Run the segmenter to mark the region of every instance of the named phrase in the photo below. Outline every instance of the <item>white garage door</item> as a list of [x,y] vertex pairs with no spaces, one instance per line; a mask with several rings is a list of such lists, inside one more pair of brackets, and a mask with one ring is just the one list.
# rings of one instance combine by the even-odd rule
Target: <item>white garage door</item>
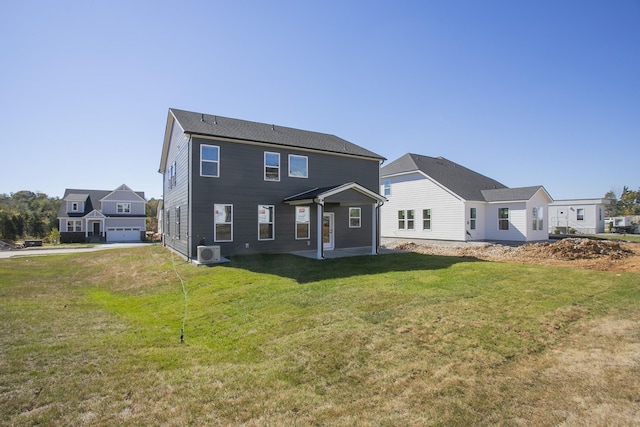
[[107,242],[119,242],[140,241],[140,230],[136,228],[107,228]]

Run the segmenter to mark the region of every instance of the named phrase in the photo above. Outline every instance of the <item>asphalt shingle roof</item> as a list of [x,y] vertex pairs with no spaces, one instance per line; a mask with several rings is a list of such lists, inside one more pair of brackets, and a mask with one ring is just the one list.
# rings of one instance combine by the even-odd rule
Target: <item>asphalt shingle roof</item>
[[402,173],[420,171],[459,196],[466,200],[485,201],[483,190],[507,189],[506,186],[499,182],[442,157],[431,157],[409,153],[381,168],[381,177],[389,176]]
[[542,186],[531,186],[530,187],[508,188],[501,189],[483,190],[482,193],[486,202],[511,201],[517,201],[528,200],[535,195],[535,194]]
[[345,154],[384,160],[382,156],[334,135],[298,129],[219,116],[192,112],[171,108],[170,111],[183,129],[185,133],[216,137],[221,137],[293,147]]

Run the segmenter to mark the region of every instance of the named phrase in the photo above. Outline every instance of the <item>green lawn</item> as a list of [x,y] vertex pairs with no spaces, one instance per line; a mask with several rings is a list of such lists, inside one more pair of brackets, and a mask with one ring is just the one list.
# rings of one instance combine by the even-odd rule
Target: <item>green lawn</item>
[[196,268],[157,245],[141,248],[69,255],[0,260],[0,410],[7,425],[373,425],[583,425],[637,425],[640,382],[640,274],[613,273],[421,255],[411,253],[317,261],[285,255],[236,257],[229,264]]

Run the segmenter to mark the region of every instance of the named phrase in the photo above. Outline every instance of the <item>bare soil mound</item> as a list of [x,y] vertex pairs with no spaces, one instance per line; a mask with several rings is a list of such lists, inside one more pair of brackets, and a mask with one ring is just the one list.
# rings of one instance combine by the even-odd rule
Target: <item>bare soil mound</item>
[[468,257],[491,261],[499,261],[538,264],[561,265],[605,271],[625,271],[640,272],[640,244],[584,238],[568,238],[553,242],[531,243],[514,247],[497,244],[489,244],[478,246],[444,246],[436,244],[418,244],[411,242],[401,242],[394,245],[393,249],[410,251],[425,254],[449,256]]

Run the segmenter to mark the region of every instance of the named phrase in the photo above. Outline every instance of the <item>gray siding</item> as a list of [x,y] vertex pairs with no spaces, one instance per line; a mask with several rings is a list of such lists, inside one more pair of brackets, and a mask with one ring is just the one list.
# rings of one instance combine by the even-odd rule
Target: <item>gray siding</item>
[[[315,206],[311,205],[310,240],[295,240],[295,207],[283,203],[284,198],[315,188],[332,186],[354,181],[377,194],[379,178],[379,162],[375,160],[272,146],[255,145],[197,138],[193,137],[191,155],[192,169],[192,254],[196,254],[196,246],[200,244],[219,244],[223,255],[258,253],[277,253],[315,248],[317,240],[316,218],[317,212]],[[348,229],[348,206],[326,204],[325,211],[335,213],[335,248],[345,247],[366,246],[371,244],[371,199],[362,208],[362,226],[358,229]],[[233,242],[214,242],[214,204],[233,204]],[[200,144],[220,146],[220,176],[216,178],[200,176]],[[259,204],[275,206],[275,241],[258,241],[257,209]],[[264,151],[280,153],[280,181],[264,181]],[[308,178],[288,177],[288,154],[308,156]]]
[[[189,137],[184,134],[178,123],[174,121],[170,142],[165,173],[163,177],[164,211],[165,211],[163,228],[164,234],[164,240],[166,244],[185,256],[190,256],[188,239],[189,233],[189,219],[188,215],[189,209],[188,203],[189,197]],[[171,166],[175,164],[175,180],[171,182]],[[179,222],[177,217],[178,207],[180,216]]]

